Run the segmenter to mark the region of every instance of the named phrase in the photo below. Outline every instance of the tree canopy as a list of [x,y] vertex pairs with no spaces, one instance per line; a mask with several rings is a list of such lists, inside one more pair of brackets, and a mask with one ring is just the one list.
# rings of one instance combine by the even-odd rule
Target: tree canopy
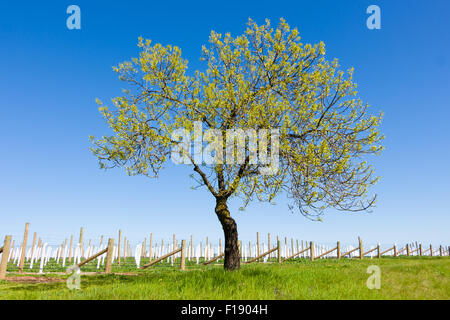
[[[205,130],[210,130],[225,137],[227,130],[251,128],[256,130],[277,129],[276,171],[271,174],[261,174],[261,170],[269,163],[251,161],[251,152],[245,151],[244,160],[237,163],[224,161],[208,164],[185,152],[195,173],[193,177],[219,200],[235,196],[242,198],[245,207],[251,200],[271,201],[282,191],[292,200],[291,205],[307,217],[316,218],[330,207],[347,211],[365,210],[374,204],[375,196],[368,196],[368,188],[378,180],[367,160],[367,155],[378,154],[383,148],[380,143],[383,137],[378,130],[382,116],[369,114],[367,105],[357,97],[356,84],[352,81],[353,69],[342,71],[336,59],[331,62],[325,59],[325,46],[323,42],[314,45],[302,43],[297,29],[292,29],[282,18],[275,29],[267,19],[265,25],[258,25],[250,19],[245,33],[234,38],[230,33],[222,34],[212,31],[209,38],[209,45],[202,47],[201,59],[205,66],[204,70],[191,71],[178,46],[161,44],[139,38],[140,55],[113,68],[120,79],[128,84],[122,95],[112,99],[112,109],[99,101],[101,113],[114,134],[97,139],[91,137],[95,145],[92,150],[99,160],[102,168],[125,167],[130,175],[140,174],[156,178],[170,156],[171,150],[181,142],[172,137],[175,130],[184,129],[192,133],[197,122]],[[259,145],[263,143],[261,136],[256,136]],[[275,134],[269,134],[273,143]]]

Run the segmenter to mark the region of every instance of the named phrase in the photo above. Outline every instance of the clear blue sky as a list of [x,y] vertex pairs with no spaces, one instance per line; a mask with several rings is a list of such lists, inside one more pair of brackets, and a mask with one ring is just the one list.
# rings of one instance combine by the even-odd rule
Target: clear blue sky
[[[244,212],[236,211],[237,205],[232,206],[241,239],[247,241],[258,232],[321,242],[354,242],[359,234],[366,242],[399,243],[414,241],[449,244],[450,156],[450,115],[449,56],[450,4],[449,0],[417,1],[342,0],[338,1],[158,1],[77,1],[2,2],[0,6],[0,153],[0,238],[6,234],[21,235],[25,221],[44,239],[55,243],[74,233],[77,238],[80,226],[84,226],[86,238],[97,239],[101,235],[116,236],[119,228],[135,243],[153,232],[155,237],[169,239],[174,232],[181,239],[191,235],[216,239],[223,234],[214,212],[214,201],[206,190],[191,191],[188,169],[169,165],[158,180],[127,176],[123,170],[101,171],[89,150],[89,135],[100,135],[108,132],[95,103],[95,97],[106,101],[120,94],[123,86],[112,70],[113,65],[137,55],[137,37],[142,36],[164,44],[175,44],[181,48],[192,69],[201,67],[199,59],[201,45],[206,44],[211,28],[222,33],[241,34],[249,17],[262,24],[267,17],[274,23],[283,16],[292,27],[297,27],[305,42],[325,41],[328,59],[338,57],[344,68],[354,66],[361,99],[373,106],[372,111],[382,110],[386,115],[381,129],[386,136],[384,154],[371,162],[382,179],[374,190],[378,195],[378,204],[372,213],[327,213],[322,223],[309,221],[299,214],[291,214],[281,198],[277,206],[254,203]],[[382,30],[366,29],[366,7],[375,3],[381,7]],[[66,8],[73,3],[81,7],[81,30],[67,30],[66,25]]]

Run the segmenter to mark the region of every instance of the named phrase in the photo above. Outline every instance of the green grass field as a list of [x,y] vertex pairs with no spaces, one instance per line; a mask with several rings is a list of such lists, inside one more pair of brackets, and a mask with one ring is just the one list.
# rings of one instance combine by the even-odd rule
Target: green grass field
[[[144,270],[121,268],[121,272],[128,272],[134,274],[81,275],[81,290],[69,290],[64,282],[37,283],[33,284],[0,280],[0,299],[450,299],[450,257],[411,257],[391,258],[387,257],[379,259],[343,259],[339,260],[323,259],[313,262],[301,259],[293,262],[243,265],[239,272],[224,272],[221,266],[203,266],[189,265],[186,271],[180,271],[178,267],[160,266]],[[367,289],[366,282],[370,275],[366,272],[369,265],[378,265],[381,269],[381,289]],[[44,277],[65,279],[68,275],[52,274]],[[8,277],[19,276],[9,272]]]

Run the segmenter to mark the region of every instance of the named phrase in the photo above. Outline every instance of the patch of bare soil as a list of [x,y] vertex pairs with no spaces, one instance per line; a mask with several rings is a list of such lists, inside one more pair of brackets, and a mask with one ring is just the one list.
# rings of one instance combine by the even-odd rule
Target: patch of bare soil
[[138,276],[138,275],[137,273],[125,272],[123,273],[114,273],[115,275],[119,275],[134,276]]
[[51,283],[60,282],[64,282],[67,280],[51,277],[44,277],[24,276],[7,276],[5,280],[16,283],[24,283],[28,284],[37,283]]

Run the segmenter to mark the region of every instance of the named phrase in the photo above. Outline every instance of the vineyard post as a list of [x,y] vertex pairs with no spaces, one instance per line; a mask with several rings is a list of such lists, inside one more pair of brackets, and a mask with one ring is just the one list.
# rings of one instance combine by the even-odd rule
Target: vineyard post
[[193,236],[191,233],[190,242],[191,247],[190,254],[190,259],[191,261],[194,257],[194,253],[193,248],[194,248],[193,243]]
[[107,274],[111,273],[111,267],[113,256],[114,243],[114,239],[110,238],[109,237],[108,243],[108,247],[106,260],[105,267],[105,273],[107,273]]
[[[257,256],[261,255],[260,254],[260,243],[259,236],[259,232],[257,232]],[[260,262],[259,258],[257,261]]]
[[183,238],[181,245],[181,270],[185,270],[185,241]]
[[339,240],[337,243],[337,259],[340,259],[341,255],[340,244]]
[[145,237],[142,251],[142,257],[144,257],[145,259],[147,251],[146,250],[146,239]]
[[242,249],[243,245],[242,244],[242,240],[240,240],[239,243],[239,250],[241,261],[242,259]]
[[430,245],[430,255],[432,258],[433,255],[433,251],[431,243]]
[[[271,248],[271,242],[270,233],[268,233],[268,248],[269,252]],[[272,255],[271,253],[270,253],[268,258],[270,259]]]
[[380,245],[378,242],[377,247],[377,258],[381,258],[380,251]]
[[19,268],[19,273],[23,273],[23,269],[25,260],[25,256],[26,250],[27,242],[29,227],[29,223],[26,223],[25,226],[24,236],[22,246],[20,261]]
[[42,244],[41,238],[39,236],[38,241],[38,249],[40,249]]
[[364,257],[364,252],[363,243],[360,237],[358,237],[359,245],[359,249],[360,257],[358,258],[363,259]]
[[83,227],[81,227],[80,232],[79,242],[80,248],[80,253],[83,257],[84,250],[83,245],[83,235],[84,231]]
[[314,253],[315,255],[314,250],[314,242],[311,241],[310,244],[310,260],[313,261],[314,261]]
[[122,231],[120,230],[119,229],[118,245],[118,264],[120,267],[121,263],[121,257],[120,255],[121,251],[121,247]]
[[14,241],[13,239],[12,244],[10,251],[13,253],[14,253],[15,243],[15,239]]
[[291,239],[291,255],[295,253],[294,245],[294,241],[292,237]]
[[176,236],[177,235],[173,234],[173,250],[172,250],[173,252],[176,248]]
[[287,237],[285,237],[285,247],[284,245],[285,251],[285,257],[289,256],[288,252],[287,241]]
[[394,246],[394,257],[397,257],[397,247],[395,243]]
[[31,258],[32,260],[34,255],[36,243],[37,233],[35,232],[34,231],[33,240],[31,255]]
[[124,237],[123,246],[123,251],[122,256],[124,260],[125,263],[126,253],[126,245],[127,241],[126,237]]
[[209,240],[207,236],[206,239],[205,254],[206,261],[210,260],[209,259]]
[[73,240],[73,236],[72,234],[70,240],[69,255],[69,263],[73,262],[72,261],[72,252]]
[[281,249],[280,242],[281,241],[277,240],[277,257],[278,263],[281,263]]
[[3,246],[2,257],[0,264],[0,279],[5,279],[6,277],[6,272],[9,255],[11,246],[11,240],[12,236],[10,235],[6,235],[5,238]]
[[150,244],[149,251],[149,262],[151,262],[152,258],[152,233],[150,233],[150,242],[149,246]]
[[422,244],[419,244],[419,255],[422,256]]

